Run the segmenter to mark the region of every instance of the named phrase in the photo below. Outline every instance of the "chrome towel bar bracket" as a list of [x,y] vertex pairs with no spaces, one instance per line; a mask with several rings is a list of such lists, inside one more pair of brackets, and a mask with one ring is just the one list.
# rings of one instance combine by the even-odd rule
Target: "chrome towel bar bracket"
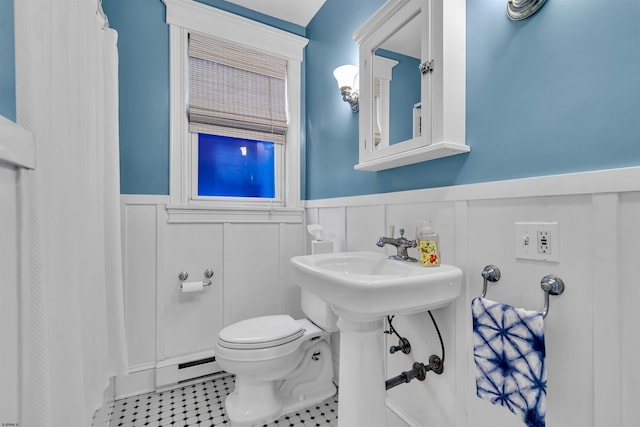
[[500,270],[496,266],[492,265],[487,265],[481,274],[483,278],[483,283],[482,298],[485,298],[487,291],[487,287],[488,281],[495,282],[499,280],[501,276]]
[[[549,295],[561,295],[565,289],[565,284],[559,277],[552,275],[547,275],[542,278],[540,286],[544,293],[544,307],[542,312],[543,318],[546,318],[549,311],[550,304],[549,301]],[[483,278],[483,288],[481,297],[485,299],[487,292],[487,288],[488,282],[497,282],[501,276],[500,270],[494,265],[486,265],[481,274]]]
[[560,295],[564,292],[565,288],[564,282],[560,278],[553,275],[547,275],[542,278],[541,283],[541,288],[544,292],[545,297],[544,304],[542,315],[545,319],[549,311],[549,295]]

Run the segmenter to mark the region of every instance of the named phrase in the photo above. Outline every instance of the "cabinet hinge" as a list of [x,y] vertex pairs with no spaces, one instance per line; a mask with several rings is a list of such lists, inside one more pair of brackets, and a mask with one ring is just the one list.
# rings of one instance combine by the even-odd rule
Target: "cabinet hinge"
[[434,60],[430,60],[420,64],[419,67],[421,73],[424,74],[429,73],[427,72],[432,72],[434,68]]

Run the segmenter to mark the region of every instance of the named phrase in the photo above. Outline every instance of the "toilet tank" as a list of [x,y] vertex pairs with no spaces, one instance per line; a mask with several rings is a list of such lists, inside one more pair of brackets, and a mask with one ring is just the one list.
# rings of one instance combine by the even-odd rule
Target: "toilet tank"
[[337,317],[329,305],[324,301],[313,294],[301,288],[301,307],[308,319],[318,326],[329,332],[335,332],[339,330],[337,326]]

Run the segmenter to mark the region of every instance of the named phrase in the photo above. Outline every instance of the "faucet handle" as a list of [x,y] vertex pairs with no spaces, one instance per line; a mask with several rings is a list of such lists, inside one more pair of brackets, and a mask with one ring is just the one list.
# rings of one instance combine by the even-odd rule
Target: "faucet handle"
[[394,237],[395,227],[394,225],[389,225],[388,227],[388,231],[387,235],[389,238],[393,238]]
[[403,237],[404,237],[405,230],[404,228],[400,228],[399,231],[401,239]]

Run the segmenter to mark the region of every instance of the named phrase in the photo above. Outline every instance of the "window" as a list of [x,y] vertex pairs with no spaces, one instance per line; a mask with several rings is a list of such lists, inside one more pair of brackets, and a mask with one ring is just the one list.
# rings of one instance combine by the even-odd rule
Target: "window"
[[198,137],[198,157],[197,192],[198,197],[253,197],[271,199],[276,198],[276,189],[274,151],[274,142],[258,141],[200,133]]
[[[193,146],[194,158],[192,168],[197,168],[197,173],[193,173],[192,199],[213,201],[232,198],[251,198],[272,203],[282,201],[281,180],[276,179],[282,164],[282,158],[288,125],[286,95],[286,81],[287,61],[281,57],[272,55],[234,43],[190,32],[188,36],[188,91],[187,114],[190,133],[198,135],[197,145]],[[235,199],[245,204],[248,200]]]
[[170,201],[176,209],[184,208],[264,211],[273,220],[274,209],[300,208],[300,96],[302,52],[307,39],[195,2],[180,0],[165,0],[167,21],[170,26],[171,66],[171,146]]

